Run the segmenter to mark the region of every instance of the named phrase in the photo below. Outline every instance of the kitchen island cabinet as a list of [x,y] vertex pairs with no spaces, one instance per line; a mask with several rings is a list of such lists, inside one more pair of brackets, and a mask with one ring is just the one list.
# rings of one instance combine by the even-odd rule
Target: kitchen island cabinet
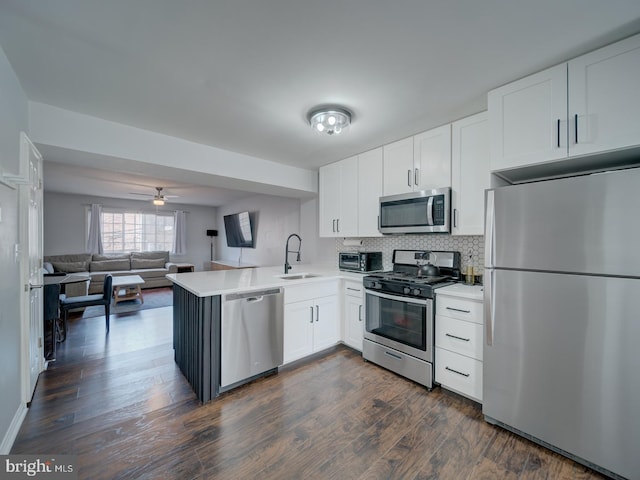
[[287,363],[299,359],[337,344],[339,340],[339,317],[337,287],[337,282],[333,281],[311,286],[295,286],[285,287],[284,328],[284,362]]
[[201,297],[174,283],[173,290],[173,338],[174,360],[202,403],[209,401],[218,395],[220,357],[219,350],[219,342],[221,302],[221,295]]
[[341,316],[339,286],[343,279],[362,282],[361,275],[341,272],[332,267],[306,265],[296,267],[314,275],[300,277],[300,272],[283,275],[281,267],[266,267],[217,271],[207,271],[166,275],[174,284],[173,326],[174,330],[174,359],[200,400],[206,402],[216,397],[220,390],[220,335],[221,315],[224,296],[228,294],[244,293],[273,288],[284,288],[285,298],[283,349],[285,363],[324,349],[340,342]]

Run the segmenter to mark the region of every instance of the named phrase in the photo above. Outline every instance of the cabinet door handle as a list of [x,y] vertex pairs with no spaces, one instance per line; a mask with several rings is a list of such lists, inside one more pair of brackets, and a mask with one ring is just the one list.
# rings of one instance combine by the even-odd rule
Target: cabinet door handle
[[319,320],[319,306],[317,305],[315,306],[316,310],[316,322],[320,321]]
[[456,229],[457,227],[457,209],[454,209],[453,212],[453,225]]
[[463,313],[471,313],[471,311],[470,310],[456,309],[458,308],[448,307],[447,305],[446,309],[449,310],[450,310]]
[[465,338],[449,334],[450,333],[445,333],[446,336],[456,339],[461,340],[467,342],[471,341],[470,340],[469,338]]
[[362,321],[362,309],[363,305],[359,305],[359,312],[358,317],[359,321]]
[[314,319],[314,315],[313,306],[310,306],[310,323],[313,324]]
[[575,144],[578,144],[578,115],[577,112],[574,116],[574,128],[575,140]]
[[470,375],[471,374],[467,373],[466,374],[450,368],[447,366],[446,365],[445,369],[452,372],[465,377],[469,377]]
[[336,219],[336,232],[338,233],[340,232],[339,227],[339,219]]
[[335,232],[335,219],[332,219],[332,232]]
[[408,186],[410,187],[412,186],[411,181],[411,177],[412,177],[410,168],[407,172],[408,173],[407,180]]
[[414,185],[418,186],[420,183],[420,177],[419,170],[420,169],[416,168],[414,170]]
[[353,291],[360,292],[360,289],[357,288],[347,287],[347,290]]
[[560,137],[561,119],[558,119],[557,122],[557,148],[560,148],[561,144],[560,146],[561,141]]

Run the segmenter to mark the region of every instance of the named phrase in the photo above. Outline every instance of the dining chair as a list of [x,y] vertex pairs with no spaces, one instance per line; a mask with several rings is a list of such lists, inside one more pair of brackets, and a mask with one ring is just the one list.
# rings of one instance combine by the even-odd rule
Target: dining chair
[[44,332],[44,355],[46,360],[55,360],[56,352],[56,343],[61,340],[57,334],[57,323],[60,316],[59,311],[60,284],[45,284],[43,290],[43,318],[44,324],[43,328]]
[[63,315],[63,334],[66,338],[68,311],[72,309],[91,306],[104,306],[105,310],[106,332],[109,333],[110,321],[110,308],[112,293],[112,274],[106,274],[104,279],[103,292],[102,294],[95,294],[71,297],[66,297],[60,301],[60,308]]

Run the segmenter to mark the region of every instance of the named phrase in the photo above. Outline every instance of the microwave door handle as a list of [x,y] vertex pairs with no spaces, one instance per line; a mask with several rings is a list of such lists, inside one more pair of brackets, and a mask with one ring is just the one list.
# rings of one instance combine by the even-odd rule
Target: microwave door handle
[[428,198],[427,205],[427,224],[431,226],[434,225],[433,214],[433,206],[434,198],[435,197],[431,196]]

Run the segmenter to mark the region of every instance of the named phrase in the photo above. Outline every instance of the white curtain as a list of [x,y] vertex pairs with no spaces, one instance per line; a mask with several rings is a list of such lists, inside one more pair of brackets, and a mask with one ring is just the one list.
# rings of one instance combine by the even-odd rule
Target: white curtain
[[175,212],[174,219],[174,238],[173,249],[172,253],[178,255],[182,255],[186,254],[186,216],[184,211],[179,210]]
[[96,254],[103,254],[103,248],[101,232],[101,218],[102,206],[98,204],[91,204],[91,213],[88,237],[87,239],[86,248],[87,253]]

